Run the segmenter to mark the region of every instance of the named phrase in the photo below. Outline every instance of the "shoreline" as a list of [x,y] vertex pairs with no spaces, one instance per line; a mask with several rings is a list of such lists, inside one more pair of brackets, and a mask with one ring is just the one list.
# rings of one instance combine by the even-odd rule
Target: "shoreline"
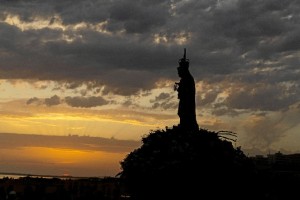
[[60,175],[50,175],[32,174],[21,173],[13,172],[0,172],[0,179],[6,178],[10,178],[15,179],[27,177],[34,178],[44,178],[53,179],[51,178],[68,179],[101,179],[109,177],[113,178],[115,177],[107,176],[96,176],[84,177],[78,176]]

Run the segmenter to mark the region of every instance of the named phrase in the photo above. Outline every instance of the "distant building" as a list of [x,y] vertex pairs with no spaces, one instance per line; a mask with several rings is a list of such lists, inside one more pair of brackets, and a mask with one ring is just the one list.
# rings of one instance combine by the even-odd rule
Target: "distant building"
[[259,169],[268,169],[273,171],[282,172],[293,172],[299,174],[300,174],[300,155],[299,153],[295,154],[284,154],[279,151],[279,152],[273,154],[269,154],[266,156],[261,155],[257,155],[253,157],[250,157],[254,162],[258,170]]

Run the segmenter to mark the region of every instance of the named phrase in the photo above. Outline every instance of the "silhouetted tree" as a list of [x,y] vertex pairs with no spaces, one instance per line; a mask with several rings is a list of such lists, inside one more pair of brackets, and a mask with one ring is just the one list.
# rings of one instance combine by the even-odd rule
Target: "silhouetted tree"
[[249,186],[255,174],[254,166],[249,158],[242,152],[240,148],[234,148],[230,140],[221,139],[218,133],[209,131],[202,129],[195,131],[185,131],[177,127],[171,129],[151,131],[149,135],[142,138],[143,145],[129,154],[121,163],[122,171],[119,177],[132,198],[142,200],[149,199],[170,199],[174,198],[178,199],[192,199],[198,197],[210,197],[209,199],[224,197],[228,197],[231,199],[248,199],[251,195],[243,195],[250,190]]

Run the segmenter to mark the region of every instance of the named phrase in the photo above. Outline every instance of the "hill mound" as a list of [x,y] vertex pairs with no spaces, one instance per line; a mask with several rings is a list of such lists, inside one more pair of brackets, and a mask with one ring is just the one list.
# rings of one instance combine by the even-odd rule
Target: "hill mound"
[[230,138],[225,138],[218,132],[214,132],[202,129],[188,132],[175,126],[171,129],[151,131],[147,136],[142,138],[143,145],[131,152],[121,163],[122,171],[120,174],[120,178],[126,189],[126,192],[130,195],[132,199],[169,199],[173,198],[180,199],[193,199],[197,197],[222,198],[228,197],[232,199],[240,199],[243,194],[242,199],[251,198],[244,195],[255,174],[255,169],[253,164],[249,158],[242,152],[240,148],[234,148]]

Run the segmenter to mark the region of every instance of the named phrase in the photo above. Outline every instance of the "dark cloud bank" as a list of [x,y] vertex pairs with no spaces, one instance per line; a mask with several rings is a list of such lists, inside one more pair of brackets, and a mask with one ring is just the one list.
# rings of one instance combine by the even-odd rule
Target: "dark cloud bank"
[[39,105],[54,106],[64,103],[72,107],[74,107],[88,108],[95,107],[105,105],[111,103],[103,98],[104,97],[98,96],[88,96],[90,97],[74,96],[75,97],[68,96],[64,98],[62,98],[56,95],[53,96],[49,98],[41,99],[40,99],[36,97],[31,98],[27,100],[26,104],[28,105],[33,104]]
[[[24,23],[30,23],[39,20],[49,20],[49,27],[59,19],[66,29],[55,29],[47,28],[22,30],[13,25],[1,22],[0,38],[2,59],[0,64],[1,78],[47,79],[62,81],[90,81],[98,85],[105,85],[116,93],[128,94],[136,92],[141,89],[151,89],[159,78],[176,78],[175,68],[177,64],[177,59],[181,56],[183,47],[188,47],[188,55],[191,59],[192,68],[197,80],[206,80],[218,75],[223,76],[248,73],[254,68],[262,69],[267,68],[273,69],[268,75],[279,82],[295,82],[295,70],[298,66],[299,39],[299,9],[300,5],[299,1],[257,0],[189,1],[144,1],[140,0],[106,1],[99,1],[95,0],[85,1],[6,1],[1,0],[1,19],[4,20],[16,15]],[[100,23],[105,24],[101,33],[93,28]],[[75,25],[86,22],[85,28],[70,28],[71,25]],[[285,70],[285,75],[279,74],[275,71],[278,67]],[[164,38],[160,44],[154,44],[155,37]],[[177,42],[184,37],[187,42],[183,44]],[[64,40],[65,36],[72,38],[71,42]],[[263,81],[263,73],[258,81]]]

